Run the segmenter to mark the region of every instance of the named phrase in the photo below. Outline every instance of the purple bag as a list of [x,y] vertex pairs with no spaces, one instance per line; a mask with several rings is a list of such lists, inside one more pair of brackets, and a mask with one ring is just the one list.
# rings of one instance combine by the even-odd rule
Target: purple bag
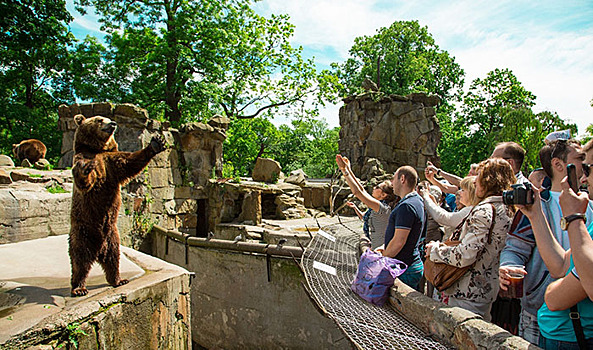
[[384,305],[389,296],[389,290],[397,277],[404,273],[407,268],[406,264],[396,259],[382,256],[382,254],[369,249],[362,254],[358,267],[356,276],[351,285],[351,289],[357,294],[365,300],[373,304],[380,306]]

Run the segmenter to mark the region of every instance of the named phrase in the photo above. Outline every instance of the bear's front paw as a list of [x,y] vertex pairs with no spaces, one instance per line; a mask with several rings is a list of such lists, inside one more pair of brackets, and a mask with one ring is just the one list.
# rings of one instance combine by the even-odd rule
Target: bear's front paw
[[75,297],[80,296],[84,296],[88,294],[88,290],[86,288],[82,287],[78,287],[71,290],[71,296]]
[[157,136],[153,136],[150,142],[150,146],[154,153],[157,154],[165,150],[166,146],[166,142],[165,142],[164,138],[159,135],[155,135]]

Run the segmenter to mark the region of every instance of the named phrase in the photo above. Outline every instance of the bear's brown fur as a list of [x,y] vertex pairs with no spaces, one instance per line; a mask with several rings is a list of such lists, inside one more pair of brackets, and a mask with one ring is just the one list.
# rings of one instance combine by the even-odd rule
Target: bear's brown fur
[[20,142],[20,144],[13,144],[13,155],[20,161],[27,159],[33,164],[40,159],[45,158],[46,153],[47,149],[45,145],[41,141],[34,139],[28,139]]
[[115,122],[100,116],[86,118],[82,115],[77,115],[73,118],[78,126],[74,138],[74,153],[72,173],[74,180],[71,214],[71,229],[69,239],[69,251],[72,272],[71,281],[71,295],[76,296],[87,295],[86,279],[93,263],[97,260],[104,270],[107,282],[112,286],[116,287],[129,282],[121,279],[119,273],[120,241],[116,223],[121,201],[120,185],[137,175],[149,162],[157,154],[165,149],[163,139],[157,136],[153,137],[148,147],[136,152],[118,152],[118,146],[113,135],[117,126]]

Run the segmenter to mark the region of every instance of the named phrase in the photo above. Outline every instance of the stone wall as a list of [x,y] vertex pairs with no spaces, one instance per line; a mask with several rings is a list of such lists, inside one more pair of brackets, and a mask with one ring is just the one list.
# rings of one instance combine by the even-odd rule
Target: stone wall
[[[307,295],[302,285],[304,277],[292,258],[283,257],[224,249],[193,246],[167,236],[155,228],[154,256],[196,272],[196,276],[191,285],[192,334],[194,343],[205,349],[350,349],[351,345],[334,322],[320,314]],[[212,239],[212,245],[216,244],[221,240]],[[262,248],[267,245],[259,244]],[[233,245],[233,241],[227,243]]]
[[397,278],[390,293],[390,305],[412,323],[428,334],[442,342],[455,348],[464,350],[487,349],[496,349],[513,350],[524,349],[535,350],[540,348],[517,336],[514,336],[505,330],[489,322],[484,321],[480,316],[459,307],[451,307],[428,297],[414,290],[403,283]]
[[427,159],[438,164],[437,149],[441,135],[436,115],[435,108],[439,102],[438,97],[418,93],[405,96],[389,95],[375,102],[373,93],[350,97],[344,100],[345,104],[340,110],[339,115],[341,128],[340,132],[339,151],[351,160],[353,171],[364,180],[369,178],[362,170],[366,163],[374,158],[380,162],[387,173],[394,173],[399,166],[410,165],[418,170],[419,174],[423,174]]
[[[67,171],[44,171],[32,169],[9,167],[0,167],[0,170],[8,175],[9,183],[0,184],[0,244],[16,242],[58,235],[67,234],[70,229],[70,211],[72,184],[71,173]],[[64,189],[65,193],[58,193],[52,190],[56,188]]]

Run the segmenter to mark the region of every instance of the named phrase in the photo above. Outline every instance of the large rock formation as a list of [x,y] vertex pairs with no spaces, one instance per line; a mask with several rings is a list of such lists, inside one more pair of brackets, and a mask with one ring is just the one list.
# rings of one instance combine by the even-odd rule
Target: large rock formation
[[350,97],[344,100],[345,104],[340,110],[340,133],[339,150],[342,155],[346,155],[352,161],[352,168],[355,173],[365,180],[377,174],[369,174],[362,172],[364,166],[367,171],[377,172],[376,167],[369,167],[366,162],[373,158],[377,159],[383,167],[384,171],[392,174],[399,166],[410,165],[414,167],[422,174],[427,160],[439,163],[436,151],[441,135],[436,115],[435,108],[439,101],[438,97],[419,93],[406,96],[391,95],[375,101],[372,94]]

